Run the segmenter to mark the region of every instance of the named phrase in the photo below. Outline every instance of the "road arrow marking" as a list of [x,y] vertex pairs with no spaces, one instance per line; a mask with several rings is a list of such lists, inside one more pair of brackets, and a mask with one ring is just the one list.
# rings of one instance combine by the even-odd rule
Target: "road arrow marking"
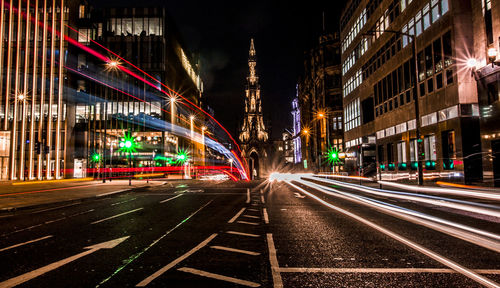
[[33,279],[78,259],[93,253],[101,249],[109,249],[113,248],[131,236],[123,237],[89,246],[84,248],[88,250],[53,263],[32,271],[10,279],[0,283],[0,288],[13,287]]

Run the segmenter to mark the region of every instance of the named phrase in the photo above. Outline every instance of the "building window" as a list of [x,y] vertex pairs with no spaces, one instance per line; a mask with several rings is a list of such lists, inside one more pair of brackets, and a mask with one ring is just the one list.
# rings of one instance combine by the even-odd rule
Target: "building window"
[[79,5],[79,17],[80,19],[85,18],[85,5]]
[[404,163],[407,161],[406,154],[406,142],[402,141],[397,143],[397,159],[398,163]]
[[493,44],[493,34],[492,17],[491,4],[491,0],[480,0],[482,1],[482,5],[486,31],[488,44]]
[[430,160],[434,161],[437,159],[436,150],[436,142],[435,135],[431,135],[424,137],[424,148],[425,160]]
[[346,106],[344,111],[345,125],[345,131],[348,131],[360,125],[360,100],[361,99],[357,98]]

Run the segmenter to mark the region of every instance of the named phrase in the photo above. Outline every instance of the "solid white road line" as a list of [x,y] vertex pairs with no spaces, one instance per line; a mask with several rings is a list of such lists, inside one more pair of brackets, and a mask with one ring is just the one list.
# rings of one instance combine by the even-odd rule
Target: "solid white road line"
[[53,237],[53,235],[50,235],[43,237],[32,240],[22,243],[17,244],[7,247],[0,249],[0,252],[4,251],[18,247],[28,244],[43,240]]
[[180,194],[178,195],[177,195],[173,197],[160,201],[160,203],[164,203],[179,197],[183,195],[184,194]]
[[256,219],[260,219],[260,217],[259,216],[249,215],[242,215],[242,217],[244,217]]
[[282,288],[283,286],[282,277],[281,279],[280,269],[277,258],[277,255],[273,239],[272,234],[268,233],[267,236],[267,240],[269,253],[269,257],[271,266],[273,281],[274,288]]
[[227,251],[232,252],[245,254],[255,256],[260,255],[260,253],[246,250],[244,250],[233,248],[221,246],[210,246],[210,248],[215,249]]
[[183,255],[168,264],[154,273],[150,276],[146,278],[136,285],[138,287],[143,287],[147,285],[155,279],[173,267],[193,254],[208,244],[211,240],[217,236],[217,235],[218,234],[214,233],[195,247]]
[[265,224],[269,224],[269,219],[268,215],[267,210],[266,208],[263,208],[263,213]]
[[92,222],[91,225],[99,223],[112,219],[128,214],[136,212],[141,210],[144,208],[140,208],[136,209],[122,213],[112,216],[107,218]]
[[260,287],[261,285],[257,283],[239,279],[222,275],[208,272],[196,269],[185,267],[181,268],[179,268],[178,271],[186,272],[189,273],[209,278],[220,280],[237,284],[250,287]]
[[238,221],[236,222],[242,224],[255,225],[259,225],[259,223],[250,222],[244,221]]
[[352,218],[402,243],[419,252],[420,252],[460,273],[487,287],[491,287],[500,288],[499,284],[487,278],[482,276],[467,268],[451,260],[404,237],[357,215],[341,208],[333,205],[296,185],[291,183],[290,181],[286,181],[287,184],[302,192],[312,198],[324,205],[334,210]]
[[250,208],[249,207],[248,211],[252,211],[256,212],[260,211],[258,209]]
[[[295,267],[282,267],[278,269],[282,273],[456,273],[458,272],[452,269],[442,268],[319,268],[315,267],[311,268]],[[475,272],[481,274],[500,274],[500,270],[486,269],[476,269]]]
[[231,218],[228,222],[229,223],[233,223],[246,209],[247,208],[242,208],[239,212],[235,213],[237,214]]
[[253,234],[249,233],[246,233],[234,231],[228,231],[225,233],[231,234],[243,236],[254,237],[260,237],[260,235]]

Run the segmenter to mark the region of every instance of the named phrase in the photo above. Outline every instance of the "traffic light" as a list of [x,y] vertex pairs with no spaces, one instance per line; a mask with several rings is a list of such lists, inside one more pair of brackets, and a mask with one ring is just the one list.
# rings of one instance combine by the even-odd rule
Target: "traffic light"
[[179,150],[178,150],[176,158],[176,163],[181,164],[183,164],[190,159],[189,158],[188,152],[182,149],[181,149]]
[[336,147],[333,147],[329,149],[326,156],[327,160],[331,165],[336,165],[339,161],[340,163],[339,152]]
[[95,154],[94,152],[91,156],[91,161],[95,163],[98,163],[100,161],[101,157],[101,155],[100,154],[95,152]]
[[120,150],[121,150],[128,153],[135,152],[137,147],[134,137],[133,138],[130,134],[126,134],[121,140],[119,143]]

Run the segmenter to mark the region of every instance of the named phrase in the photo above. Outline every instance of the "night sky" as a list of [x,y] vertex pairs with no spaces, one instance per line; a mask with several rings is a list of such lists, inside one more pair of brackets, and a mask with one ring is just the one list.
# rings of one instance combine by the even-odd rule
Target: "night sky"
[[[325,26],[327,31],[337,31],[339,19],[345,0],[329,1],[300,1],[298,5],[290,1],[205,1],[173,1],[163,2],[174,21],[188,49],[200,55],[205,88],[204,95],[206,101],[215,111],[215,117],[237,138],[239,125],[242,121],[246,78],[248,71],[248,52],[250,44],[250,38],[254,38],[257,55],[257,68],[263,101],[264,121],[271,126],[271,138],[279,138],[284,128],[291,128],[291,101],[294,97],[297,80],[303,69],[304,52],[318,42],[318,37],[323,28],[322,15],[325,11]],[[133,7],[136,1],[122,0],[120,4],[129,6]],[[145,2],[140,3],[147,6]]]

